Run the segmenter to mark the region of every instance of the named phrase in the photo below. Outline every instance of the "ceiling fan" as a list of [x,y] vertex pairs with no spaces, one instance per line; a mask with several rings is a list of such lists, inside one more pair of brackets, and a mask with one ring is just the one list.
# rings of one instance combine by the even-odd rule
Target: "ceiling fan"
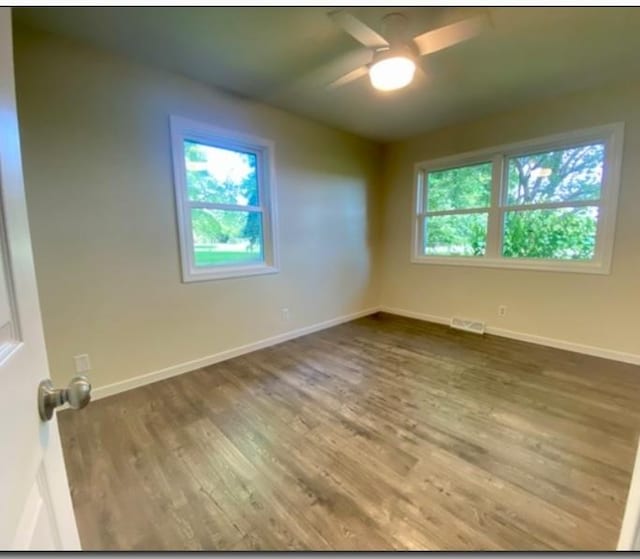
[[452,46],[477,36],[489,25],[488,15],[483,12],[463,20],[423,33],[412,38],[407,35],[408,19],[401,13],[392,13],[385,15],[382,19],[383,36],[372,29],[346,10],[337,10],[329,13],[329,17],[346,32],[366,47],[369,52],[364,54],[367,62],[328,84],[327,89],[333,89],[358,79],[368,74],[374,88],[384,91],[396,90],[407,86],[413,79],[419,58]]

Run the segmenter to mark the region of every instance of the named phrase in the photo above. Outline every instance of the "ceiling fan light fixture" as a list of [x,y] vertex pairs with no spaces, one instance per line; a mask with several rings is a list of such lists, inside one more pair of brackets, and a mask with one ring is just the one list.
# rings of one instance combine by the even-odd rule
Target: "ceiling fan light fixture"
[[400,89],[410,84],[413,80],[416,68],[415,61],[408,57],[403,55],[397,55],[383,58],[373,63],[369,70],[369,76],[372,86],[377,89],[383,91],[390,91]]

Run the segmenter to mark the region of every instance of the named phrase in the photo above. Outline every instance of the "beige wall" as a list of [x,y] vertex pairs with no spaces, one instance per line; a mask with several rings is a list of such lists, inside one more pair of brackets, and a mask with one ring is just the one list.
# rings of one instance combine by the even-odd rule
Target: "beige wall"
[[[447,128],[413,139],[389,145],[386,153],[382,258],[380,268],[382,282],[381,301],[384,306],[448,318],[455,315],[485,320],[493,327],[622,352],[640,354],[640,81],[542,102],[518,110]],[[616,121],[626,122],[622,177],[612,270],[610,275],[597,275],[416,264],[410,264],[411,208],[413,181],[413,164],[418,161]],[[497,312],[500,303],[508,306],[508,316],[499,319]]]
[[[182,77],[146,67],[52,36],[19,29],[15,30],[17,86],[27,197],[46,338],[53,379],[62,384],[72,374],[74,354],[90,354],[94,386],[102,386],[270,337],[283,332],[363,310],[378,303],[378,294],[370,272],[376,228],[380,146],[266,106],[236,98]],[[174,202],[168,120],[171,113],[275,140],[281,271],[276,275],[185,284],[181,282]],[[280,308],[289,307],[292,320],[283,323]]]
[[[140,65],[51,35],[16,29],[16,70],[27,194],[44,323],[52,375],[60,384],[73,372],[73,354],[90,353],[94,385],[103,386],[379,305],[444,318],[456,315],[482,319],[497,328],[640,355],[637,315],[640,311],[640,183],[640,82],[559,98],[385,146],[381,146],[266,106],[233,97],[188,79]],[[417,161],[614,121],[626,122],[623,170],[613,264],[610,276],[413,264],[409,263],[413,164]],[[171,113],[274,139],[276,150],[281,271],[278,275],[187,284],[181,282],[174,204],[168,126]],[[508,317],[497,318],[498,304],[508,305]],[[291,322],[282,322],[280,308],[291,310]],[[384,190],[377,183],[383,175]]]

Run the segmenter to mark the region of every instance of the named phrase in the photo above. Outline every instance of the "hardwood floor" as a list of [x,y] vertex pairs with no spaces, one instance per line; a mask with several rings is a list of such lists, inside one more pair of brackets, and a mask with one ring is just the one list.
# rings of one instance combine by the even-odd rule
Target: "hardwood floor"
[[446,327],[380,313],[193,372],[94,402],[82,412],[62,412],[59,419],[73,498],[83,549],[314,549],[512,549],[614,549],[617,541],[640,428],[640,367],[495,337],[456,332]]

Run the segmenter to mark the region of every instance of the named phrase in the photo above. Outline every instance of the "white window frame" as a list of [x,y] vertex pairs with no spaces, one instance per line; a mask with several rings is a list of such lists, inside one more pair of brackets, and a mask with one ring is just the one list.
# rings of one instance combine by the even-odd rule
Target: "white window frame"
[[[415,167],[412,212],[411,262],[418,264],[459,265],[467,266],[603,274],[610,274],[615,232],[615,225],[623,149],[624,123],[619,122],[611,124],[533,139],[416,163]],[[567,203],[547,203],[518,206],[506,204],[507,161],[510,157],[560,149],[564,149],[601,141],[605,146],[602,187],[600,201],[578,201]],[[502,252],[504,215],[508,211],[519,209],[532,210],[581,205],[598,206],[599,210],[594,258],[588,261],[503,257]],[[490,207],[427,213],[425,203],[427,194],[426,177],[427,173],[486,162],[493,162]],[[428,214],[468,214],[476,212],[489,213],[485,256],[440,256],[424,255],[424,220]]]
[[[170,116],[170,126],[174,176],[174,182],[183,282],[200,281],[278,273],[278,258],[276,228],[276,214],[274,168],[274,143],[270,140],[245,134],[177,116]],[[186,170],[184,156],[184,140],[189,140],[219,148],[247,152],[256,155],[260,204],[256,206],[237,206],[189,200],[186,179]],[[263,252],[264,260],[258,263],[252,262],[244,264],[201,266],[195,267],[193,236],[191,222],[191,212],[192,208],[250,210],[262,213]]]

